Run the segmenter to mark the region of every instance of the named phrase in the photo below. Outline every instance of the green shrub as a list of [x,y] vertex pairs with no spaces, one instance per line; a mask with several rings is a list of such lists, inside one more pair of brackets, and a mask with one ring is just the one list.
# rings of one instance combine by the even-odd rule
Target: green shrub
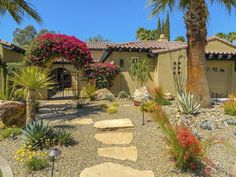
[[180,111],[183,113],[188,115],[189,114],[194,114],[198,113],[198,110],[199,112],[201,106],[199,101],[193,94],[185,92],[181,92],[183,93],[177,93],[177,105]]
[[42,149],[51,147],[54,143],[54,136],[55,134],[53,130],[53,127],[41,120],[36,120],[38,121],[34,121],[26,125],[25,129],[23,129],[22,134],[22,139],[24,143],[28,145],[32,145],[32,148],[35,149]]
[[0,177],[4,177],[3,176],[1,169],[0,170]]
[[112,106],[107,109],[107,113],[112,114],[114,114],[118,112],[118,108],[113,106]]
[[83,89],[83,91],[90,100],[93,101],[95,100],[95,96],[96,86],[95,84],[88,83]]
[[73,144],[74,142],[73,138],[70,132],[62,129],[59,129],[56,133],[55,140],[55,144],[62,145],[60,146],[64,145],[67,146]]
[[231,95],[232,96],[230,96],[228,101],[224,102],[223,106],[224,110],[225,113],[231,115],[231,116],[235,116],[236,114],[236,104],[235,97]]
[[155,101],[146,101],[148,102],[144,102],[142,106],[141,104],[140,107],[141,111],[152,113],[153,112],[156,110],[157,104]]
[[116,96],[120,99],[129,98],[129,95],[124,91],[123,91],[119,92],[120,93]]
[[157,104],[158,104],[162,106],[168,106],[172,104],[170,101],[161,96],[158,96],[155,100]]
[[13,127],[9,128],[1,129],[0,132],[0,139],[8,138],[12,136],[15,136],[21,134],[22,129]]
[[102,104],[101,104],[98,106],[102,109],[107,109],[108,107],[108,105],[104,103]]
[[115,99],[113,95],[112,94],[108,94],[108,96],[107,94],[105,100],[107,100],[111,102]]
[[36,171],[44,169],[48,167],[49,167],[49,163],[47,159],[45,158],[34,157],[31,159],[26,161],[25,164],[25,165],[29,171]]
[[112,105],[112,107],[119,107],[120,106],[118,102],[113,102]]

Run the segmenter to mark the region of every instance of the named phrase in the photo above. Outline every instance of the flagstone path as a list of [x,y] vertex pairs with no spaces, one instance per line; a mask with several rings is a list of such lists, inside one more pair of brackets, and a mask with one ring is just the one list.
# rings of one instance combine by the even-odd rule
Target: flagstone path
[[[137,148],[136,146],[130,146],[131,142],[133,138],[133,130],[134,126],[130,119],[113,119],[109,120],[104,120],[96,122],[94,125],[98,132],[94,137],[97,140],[108,147],[104,147],[98,148],[97,152],[99,157],[108,158],[107,160],[111,159],[115,159],[123,161],[128,160],[136,162],[138,157]],[[86,168],[81,172],[80,177],[154,177],[153,171],[140,171],[127,166],[122,166],[124,165],[108,162]],[[117,146],[110,146],[115,145]]]

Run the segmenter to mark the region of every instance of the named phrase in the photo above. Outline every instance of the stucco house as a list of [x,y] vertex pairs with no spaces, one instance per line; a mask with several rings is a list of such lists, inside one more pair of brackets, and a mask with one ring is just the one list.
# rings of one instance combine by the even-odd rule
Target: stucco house
[[[136,62],[145,59],[149,60],[150,74],[152,78],[145,85],[149,87],[159,86],[166,92],[170,92],[171,94],[175,94],[175,88],[174,79],[175,74],[181,74],[185,77],[187,77],[187,59],[186,50],[187,44],[183,42],[169,41],[163,38],[158,41],[139,41],[123,43],[98,42],[94,43],[87,42],[87,45],[90,49],[94,62],[113,62],[121,67],[121,72],[116,77],[110,90],[115,94],[117,94],[121,91],[125,91],[130,94],[134,92],[136,84],[129,74],[129,69],[132,62]],[[212,96],[217,93],[219,96],[224,97],[231,93],[236,94],[236,46],[217,37],[209,37],[206,49],[207,68],[206,69],[209,86]],[[56,88],[52,90],[42,90],[40,99],[59,99],[68,98],[76,96],[86,83],[86,79],[82,77],[81,71],[76,69],[70,62],[59,58],[51,65],[49,69],[54,80],[58,83]],[[24,50],[13,44],[0,40],[0,59],[1,63],[12,62],[21,62],[23,59]],[[2,79],[0,75],[0,80]]]

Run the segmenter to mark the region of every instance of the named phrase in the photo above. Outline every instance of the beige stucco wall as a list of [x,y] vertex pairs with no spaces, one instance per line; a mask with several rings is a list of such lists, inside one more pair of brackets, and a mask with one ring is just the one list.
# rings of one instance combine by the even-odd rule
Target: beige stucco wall
[[157,80],[157,79],[154,74],[157,65],[157,61],[156,58],[149,58],[147,57],[147,53],[133,52],[113,52],[108,58],[106,61],[110,62],[114,61],[113,62],[119,66],[120,62],[120,58],[124,60],[124,66],[125,67],[121,68],[121,73],[117,76],[113,82],[113,86],[109,89],[115,94],[117,94],[121,91],[125,91],[130,94],[133,94],[134,90],[135,92],[135,87],[139,87],[141,86],[136,84],[136,83],[131,77],[128,71],[129,71],[131,64],[131,58],[134,57],[138,57],[141,59],[139,60],[147,59],[147,61],[149,61],[150,72],[151,78],[153,80],[149,80],[144,84],[148,87],[154,87],[155,85],[155,80]]

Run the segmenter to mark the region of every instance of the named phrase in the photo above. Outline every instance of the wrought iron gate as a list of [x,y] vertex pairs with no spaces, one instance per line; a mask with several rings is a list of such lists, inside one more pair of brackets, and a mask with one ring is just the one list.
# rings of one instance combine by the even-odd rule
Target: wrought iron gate
[[64,68],[64,64],[62,64],[62,67],[54,69],[51,73],[51,76],[53,80],[55,83],[53,87],[53,88],[48,90],[48,98],[51,99],[74,99],[78,97],[79,90],[78,87],[78,72],[68,70]]

